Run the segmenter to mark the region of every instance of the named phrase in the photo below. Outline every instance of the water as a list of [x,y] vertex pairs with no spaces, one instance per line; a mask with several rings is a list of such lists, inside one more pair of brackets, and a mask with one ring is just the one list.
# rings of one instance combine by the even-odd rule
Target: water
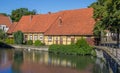
[[118,73],[118,66],[115,70],[115,72],[111,67],[111,66],[107,60],[109,60],[103,57],[101,60],[101,58],[97,58],[90,56],[81,56],[65,55],[57,55],[46,52],[38,51],[22,51],[11,49],[12,50],[8,49],[10,50],[0,50],[0,73]]

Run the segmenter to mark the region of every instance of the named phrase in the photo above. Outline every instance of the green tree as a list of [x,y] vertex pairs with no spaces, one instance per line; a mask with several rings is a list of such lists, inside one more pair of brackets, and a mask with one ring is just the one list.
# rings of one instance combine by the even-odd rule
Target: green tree
[[118,35],[117,38],[117,44],[119,44],[119,34],[120,30],[119,32],[120,28],[119,29],[120,25],[120,13],[119,15],[120,11],[120,0],[96,0],[98,1],[93,3],[88,7],[93,7],[94,9],[94,15],[93,16],[96,21],[96,25],[94,29],[94,33],[97,35],[99,35],[101,31],[107,30],[111,30],[110,31],[115,33],[116,31]]
[[19,21],[22,16],[25,15],[35,15],[36,14],[36,10],[29,11],[28,8],[18,8],[20,9],[12,10],[11,17],[11,19],[14,21]]
[[7,36],[5,32],[1,29],[0,30],[0,40],[4,40]]
[[24,34],[20,31],[18,31],[14,33],[14,40],[16,44],[23,44],[24,36]]

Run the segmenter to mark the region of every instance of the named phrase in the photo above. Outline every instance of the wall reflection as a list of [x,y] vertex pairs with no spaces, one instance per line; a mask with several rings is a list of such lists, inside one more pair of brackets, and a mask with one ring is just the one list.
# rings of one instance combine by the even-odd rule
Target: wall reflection
[[[41,73],[39,72],[44,73],[57,73],[61,72],[62,73],[117,73],[118,71],[116,63],[109,59],[109,56],[105,54],[103,54],[103,58],[101,60],[99,57],[97,58],[90,56],[81,56],[65,55],[61,55],[63,54],[56,55],[51,53],[40,51],[31,51],[23,50],[25,51],[13,50],[0,50],[0,73]],[[102,57],[101,55],[100,57]],[[112,69],[111,67],[112,65]],[[101,51],[100,52],[101,54]]]
[[60,66],[67,67],[76,68],[80,69],[78,68],[82,69],[86,68],[89,64],[94,63],[92,62],[96,60],[89,57],[91,56],[85,56],[87,57],[83,56],[75,56],[69,55],[71,56],[65,55],[67,56],[63,55],[57,55],[46,52],[44,52],[38,51],[40,52],[36,51],[31,51],[27,52],[29,51],[25,51],[23,52],[24,56],[24,62],[28,62],[39,63],[40,64],[41,63],[42,64],[56,66]]

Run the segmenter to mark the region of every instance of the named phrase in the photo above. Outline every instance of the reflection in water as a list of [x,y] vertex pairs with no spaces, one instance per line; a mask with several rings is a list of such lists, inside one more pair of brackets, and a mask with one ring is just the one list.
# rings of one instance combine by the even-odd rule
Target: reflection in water
[[16,50],[18,51],[14,51],[14,61],[12,65],[12,67],[13,73],[21,73],[21,72],[20,68],[22,63],[23,63],[23,53],[24,52],[20,51]]
[[112,68],[113,73],[120,73],[119,68],[118,70],[119,65],[115,62],[116,61],[112,59],[108,54],[104,52],[103,54],[105,58],[107,63],[106,63],[109,67],[110,65],[111,70]]
[[118,73],[113,71],[112,70],[106,59],[95,58],[91,56],[81,56],[65,55],[57,55],[46,52],[38,51],[24,51],[8,50],[0,50],[0,73]]
[[12,69],[11,71],[12,67],[11,69],[13,58],[13,51],[11,50],[0,50],[0,73],[12,73]]

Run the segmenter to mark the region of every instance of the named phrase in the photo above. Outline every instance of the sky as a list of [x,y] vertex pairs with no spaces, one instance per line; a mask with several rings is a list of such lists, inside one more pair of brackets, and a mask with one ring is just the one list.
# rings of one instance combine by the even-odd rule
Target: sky
[[39,15],[40,13],[43,14],[50,12],[57,12],[65,10],[71,10],[75,9],[86,8],[92,3],[96,1],[97,0],[0,0],[0,7],[1,5],[0,9],[0,13],[4,13],[11,14],[12,10],[15,10],[19,8],[29,8],[27,9],[31,10],[35,9]]

